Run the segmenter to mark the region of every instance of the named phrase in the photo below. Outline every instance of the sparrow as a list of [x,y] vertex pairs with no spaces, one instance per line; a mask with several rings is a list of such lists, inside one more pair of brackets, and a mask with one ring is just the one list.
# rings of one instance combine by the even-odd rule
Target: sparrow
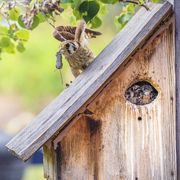
[[86,28],[86,24],[84,20],[81,20],[77,27],[67,26],[62,26],[56,27],[54,32],[53,33],[54,38],[55,38],[61,42],[60,49],[57,53],[56,55],[58,64],[56,64],[56,68],[60,69],[61,67],[62,69],[62,63],[59,62],[62,61],[62,54],[68,62],[70,66],[73,75],[76,77],[89,66],[89,64],[93,61],[95,57],[92,52],[90,48],[88,48],[88,39],[90,38],[94,38],[102,34],[99,32],[95,31]]

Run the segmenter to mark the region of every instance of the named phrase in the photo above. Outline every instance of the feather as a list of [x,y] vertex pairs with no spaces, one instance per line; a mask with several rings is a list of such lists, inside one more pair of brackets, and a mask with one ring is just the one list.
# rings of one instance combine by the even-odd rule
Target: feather
[[68,40],[74,40],[74,36],[75,38],[74,34],[69,33],[71,32],[63,31],[57,31],[57,30],[53,32],[53,36],[58,40],[62,42]]
[[[66,40],[74,40],[75,37],[76,27],[70,26],[59,26],[57,27],[56,27],[54,32],[53,33],[54,38],[62,42]],[[85,29],[85,34],[86,34],[88,38],[96,38],[96,36],[98,36],[102,34],[103,33],[97,32],[99,31],[94,31],[90,29],[85,28],[87,29]]]
[[75,33],[75,41],[80,42],[78,43],[83,43],[83,39],[85,39],[85,30],[86,24],[84,20],[80,21],[80,22],[77,27]]

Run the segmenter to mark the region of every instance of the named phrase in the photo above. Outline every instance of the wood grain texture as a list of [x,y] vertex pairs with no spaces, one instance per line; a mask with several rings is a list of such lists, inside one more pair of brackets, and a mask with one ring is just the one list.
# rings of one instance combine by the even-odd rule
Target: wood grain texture
[[55,180],[56,178],[56,154],[54,148],[54,146],[52,142],[50,142],[44,145],[43,146],[43,163],[44,173],[44,177],[48,180]]
[[178,180],[180,179],[180,1],[178,0],[174,0],[174,7],[176,23],[175,26],[176,27],[175,30],[176,34],[175,32],[176,38],[175,37],[176,45],[176,55],[175,53],[176,59],[176,114],[177,124],[176,128],[177,146],[177,158],[178,176]]
[[165,17],[171,12],[171,5],[167,2],[163,4],[152,4],[150,7],[152,11],[147,11],[142,8],[132,19],[128,24],[114,39],[100,54],[90,66],[83,73],[79,75],[69,88],[62,93],[49,105],[29,124],[29,126],[24,129],[18,134],[6,145],[11,152],[15,155],[23,160],[26,160],[31,157],[33,153],[39,149],[44,143],[62,128],[72,119],[75,114],[82,106],[102,85],[118,68],[140,45],[151,33],[160,22]]
[[173,6],[174,4],[174,0],[168,0],[168,2],[170,2]]
[[[61,180],[75,179],[82,180],[172,180],[177,180],[176,148],[175,95],[175,63],[174,48],[175,44],[174,39],[174,26],[172,20],[167,26],[159,27],[160,31],[154,36],[136,53],[123,64],[120,67],[110,79],[108,84],[87,107],[91,111],[94,113],[92,118],[97,120],[90,120],[84,117],[77,121],[71,128],[62,140],[60,133],[61,149],[60,153],[62,158],[60,166],[57,168],[61,169]],[[152,84],[158,91],[158,97],[150,104],[142,106],[137,106],[127,102],[124,96],[126,90],[130,85],[140,80],[146,80]],[[58,138],[54,141],[58,142]]]
[[[81,117],[77,123],[71,127],[70,131],[68,133],[65,137],[61,142],[61,151],[59,152],[61,157],[60,166],[58,167],[60,170],[60,179],[65,180],[69,180],[70,178],[79,180],[92,179],[97,178],[98,168],[98,164],[100,148],[100,127],[101,126],[99,121],[96,121],[86,117]],[[58,140],[58,136],[56,140],[57,142]]]

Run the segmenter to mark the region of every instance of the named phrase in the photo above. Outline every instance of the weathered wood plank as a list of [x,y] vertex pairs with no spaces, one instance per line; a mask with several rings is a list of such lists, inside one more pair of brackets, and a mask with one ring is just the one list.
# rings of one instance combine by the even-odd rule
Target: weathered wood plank
[[[81,117],[78,122],[71,127],[69,132],[60,143],[61,143],[61,151],[59,151],[59,153],[61,157],[60,164],[58,167],[61,173],[60,174],[60,179],[65,180],[67,180],[71,178],[79,180],[92,179],[97,179],[98,167],[97,168],[98,162],[98,156],[100,148],[100,127],[99,121],[96,121],[89,118],[83,117]],[[61,133],[59,138],[58,136],[55,141],[57,142],[62,139],[61,138]]]
[[168,2],[170,2],[173,6],[174,4],[174,0],[168,0]]
[[45,143],[47,144],[43,145],[43,164],[44,172],[44,176],[46,179],[47,180],[55,180],[56,178],[56,156],[54,147],[53,142],[48,142],[50,143]]
[[136,14],[128,24],[101,53],[91,65],[73,82],[71,86],[62,93],[48,106],[32,121],[28,127],[24,129],[10,141],[7,145],[8,149],[21,159],[26,160],[46,142],[56,132],[71,120],[72,117],[75,113],[102,85],[117,69],[134,50],[139,46],[141,42],[145,40],[164,17],[168,15],[171,11],[171,5],[167,2],[163,4],[151,4],[151,11],[147,11],[142,9]]
[[175,24],[175,35],[176,47],[175,49],[176,51],[175,55],[176,59],[176,122],[177,122],[176,126],[177,128],[176,127],[177,134],[176,132],[177,142],[177,162],[178,172],[177,170],[178,176],[178,180],[180,179],[180,1],[178,0],[174,0],[174,7],[176,23]]

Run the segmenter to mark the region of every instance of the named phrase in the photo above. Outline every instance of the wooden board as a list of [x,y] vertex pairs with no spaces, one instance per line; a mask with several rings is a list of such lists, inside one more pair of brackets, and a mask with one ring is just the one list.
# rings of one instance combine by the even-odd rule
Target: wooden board
[[55,180],[57,176],[56,174],[57,174],[56,157],[56,153],[53,142],[50,142],[46,143],[43,147],[43,164],[44,174],[44,178],[47,180]]
[[176,131],[177,131],[176,135],[177,139],[177,159],[178,175],[178,179],[180,179],[180,1],[178,0],[174,0],[174,6],[176,22],[176,40],[176,73],[176,112],[177,126]]
[[[66,136],[61,142],[61,149],[59,153],[61,157],[59,169],[59,175],[60,179],[65,180],[67,180],[71,178],[74,179],[81,180],[90,179],[94,179],[91,177],[96,177],[97,179],[98,167],[99,156],[100,141],[100,121],[95,121],[91,119],[84,117],[82,117],[76,124],[72,126],[69,132]],[[58,141],[58,138],[55,140]]]
[[174,4],[174,0],[168,0],[168,2],[170,2],[173,6]]
[[162,20],[165,17],[172,12],[172,7],[170,3],[167,2],[163,4],[152,4],[150,7],[151,11],[147,11],[143,8],[136,14],[128,24],[114,39],[100,54],[95,60],[87,69],[87,70],[77,77],[70,87],[63,92],[32,121],[29,126],[24,129],[17,135],[6,145],[11,152],[15,155],[23,160],[26,160],[31,157],[33,153],[39,149],[44,143],[54,135],[58,133],[63,127],[68,124],[75,114],[83,105],[103,84],[118,68],[140,45],[146,38],[150,36],[152,32]]
[[[122,65],[110,79],[108,84],[87,107],[93,113],[94,120],[84,117],[74,124],[63,139],[59,135],[54,142],[58,142],[59,136],[61,141],[61,149],[59,152],[62,158],[58,167],[61,179],[66,180],[71,178],[81,180],[87,179],[92,180],[177,180],[176,150],[175,95],[175,80],[174,31],[173,21],[169,21],[166,26],[159,27],[156,34],[136,53],[128,61]],[[146,80],[152,84],[158,91],[158,97],[150,104],[142,106],[137,106],[127,102],[124,96],[126,90],[130,85],[139,80]]]

